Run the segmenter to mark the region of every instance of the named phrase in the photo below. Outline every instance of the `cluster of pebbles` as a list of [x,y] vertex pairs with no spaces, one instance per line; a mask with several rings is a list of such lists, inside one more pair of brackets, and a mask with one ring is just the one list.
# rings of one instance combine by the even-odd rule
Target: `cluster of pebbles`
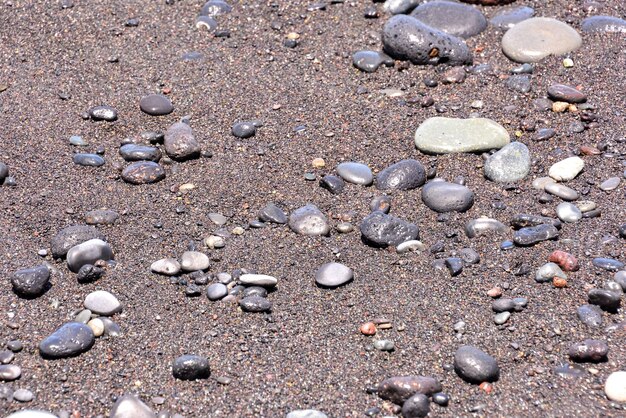
[[[576,28],[550,17],[535,17],[535,12],[530,6],[508,7],[488,21],[479,8],[466,4],[505,5],[515,0],[433,1],[387,0],[381,8],[390,16],[381,30],[382,51],[362,50],[353,54],[353,66],[369,73],[403,60],[414,65],[450,65],[444,76],[447,83],[463,83],[467,72],[453,68],[473,65],[475,56],[465,41],[484,32],[490,25],[503,32],[501,52],[516,64],[504,87],[522,93],[529,93],[534,65],[551,56],[566,56],[562,64],[567,68],[574,64],[569,55],[582,45],[583,39]],[[437,241],[429,247],[421,241],[418,223],[391,215],[393,199],[410,190],[420,189],[421,202],[444,222],[451,214],[468,212],[480,194],[478,185],[468,186],[464,178],[447,179],[415,158],[405,157],[375,174],[365,161],[343,161],[320,178],[319,186],[332,195],[340,195],[350,187],[374,187],[378,194],[370,203],[371,211],[356,226],[344,221],[335,227],[337,233],[359,232],[363,245],[394,250],[400,254],[437,254],[444,251]],[[579,200],[582,193],[567,184],[585,171],[586,157],[596,155],[596,150],[590,148],[552,164],[542,177],[536,178],[531,185],[541,193],[541,203],[558,202],[556,209],[539,214],[519,213],[505,222],[485,216],[467,220],[464,232],[468,238],[500,240],[496,248],[505,251],[558,239],[562,231],[600,215],[602,210],[594,201]],[[508,185],[528,178],[534,156],[532,146],[515,140],[498,121],[479,117],[464,118],[430,117],[418,125],[413,135],[413,144],[420,153],[431,156],[476,152],[484,155],[483,174],[489,182]],[[67,263],[56,267],[47,263],[14,271],[10,278],[14,293],[21,299],[39,298],[55,284],[50,280],[61,268],[72,272],[79,284],[99,282],[116,265],[112,247],[95,225],[112,225],[120,215],[113,210],[99,209],[85,214],[85,225],[72,225],[58,232],[51,241],[51,256]],[[271,314],[274,307],[269,297],[280,288],[276,273],[260,274],[240,267],[230,272],[210,272],[211,258],[203,252],[192,248],[176,258],[162,258],[151,263],[150,270],[184,289],[186,297],[205,296],[210,302],[236,303],[243,312]],[[165,179],[164,166],[206,156],[186,117],[161,132],[146,131],[121,143],[118,153],[128,165],[120,168],[122,180],[133,185],[147,185]],[[121,328],[110,318],[122,312],[123,304],[107,290],[96,290],[86,295],[82,307],[73,311],[70,320],[39,342],[39,354],[47,360],[76,356],[90,349],[99,337],[122,337]],[[435,377],[414,375],[391,376],[367,391],[396,406],[390,410],[407,418],[428,416],[432,403],[445,408],[452,399]],[[591,328],[602,327],[605,316],[618,314],[626,287],[625,263],[610,257],[594,257],[591,266],[614,276],[602,286],[587,288],[587,302],[575,310],[581,324]],[[288,213],[270,201],[247,226],[259,230],[272,223],[304,236],[327,236],[334,232],[328,217],[316,206],[309,203]],[[501,374],[497,359],[478,346],[460,345],[453,356],[453,368],[459,378],[490,393]],[[572,129],[590,129],[596,120],[586,94],[574,85],[550,84],[545,97],[532,103],[555,113],[587,112]],[[558,249],[534,273],[536,283],[550,283],[558,289],[582,285],[582,272],[576,256]],[[311,285],[330,291],[360,279],[359,272],[333,260],[321,265],[310,278]],[[497,287],[488,291],[495,326],[505,328],[513,313],[521,315],[532,300],[522,296],[503,297],[505,289]],[[181,380],[207,379],[212,375],[208,356],[185,354],[172,361],[172,377]],[[575,363],[607,362],[610,358],[609,344],[602,339],[585,339],[570,345],[566,355]],[[467,247],[452,250],[449,257],[433,259],[433,268],[447,271],[453,279],[482,260],[474,249]],[[195,25],[219,37],[231,36],[229,31],[218,29],[219,16],[232,12],[232,6],[221,0],[212,0],[203,5]],[[135,395],[120,396],[111,409],[110,418],[158,416]],[[13,362],[23,348],[22,341],[13,340],[0,353],[0,381],[12,382],[21,378],[21,368]],[[579,28],[583,33],[626,33],[626,20],[612,16],[593,16],[583,20]],[[163,116],[175,111],[171,100],[163,94],[149,94],[140,100],[139,109],[150,116]],[[626,371],[615,370],[605,381],[604,392],[611,401],[626,403]],[[83,113],[84,120],[114,122],[120,118],[116,109],[102,104]],[[96,168],[106,164],[103,147],[92,153],[74,153],[73,163]],[[253,138],[262,121],[238,121],[230,128],[233,137]],[[362,324],[358,330],[365,339],[393,326],[390,320],[378,318]],[[1,385],[1,397],[27,403],[35,396],[30,390]],[[218,229],[203,241],[210,251],[225,247],[229,232]],[[25,410],[11,414],[9,418],[44,418],[57,416],[43,411]],[[323,418],[327,415],[317,410],[295,410],[286,415],[291,418]],[[393,356],[395,345],[391,339],[372,340],[372,347]],[[597,186],[608,193],[621,186],[623,175],[615,175]],[[16,185],[5,163],[0,163],[0,185]],[[556,132],[547,127],[536,132],[535,141],[548,141]],[[76,134],[68,142],[75,147],[89,147],[89,143]],[[366,9],[365,18],[375,18],[380,15],[375,7]],[[216,212],[209,217],[220,226],[227,220]],[[613,232],[623,240],[626,236],[626,224]],[[459,321],[453,328],[461,336],[465,324]],[[290,37],[284,46],[295,47],[297,37]],[[310,10],[324,10],[326,4],[312,4]],[[181,415],[162,412],[158,417]],[[313,164],[325,168],[323,159]],[[242,235],[240,226],[231,232]],[[424,82],[434,88],[438,83]]]

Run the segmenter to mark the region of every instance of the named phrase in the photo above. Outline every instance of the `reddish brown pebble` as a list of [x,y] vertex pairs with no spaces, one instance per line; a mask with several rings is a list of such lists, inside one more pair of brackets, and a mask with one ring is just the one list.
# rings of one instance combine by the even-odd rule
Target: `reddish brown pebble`
[[601,154],[601,151],[594,147],[588,146],[586,146],[582,145],[584,146],[580,146],[580,152],[585,155],[597,155]]
[[369,335],[367,336],[375,335],[376,333],[376,327],[374,323],[372,322],[369,322],[362,324],[360,328],[360,332],[364,335]]
[[553,280],[553,285],[557,288],[564,288],[568,286],[567,280],[559,277],[554,277]]
[[493,386],[491,383],[487,382],[482,382],[479,386],[479,388],[485,392],[487,394],[491,394],[491,393],[493,390]]
[[502,289],[499,287],[494,287],[487,292],[487,295],[493,298],[499,298],[502,294]]
[[563,271],[569,272],[576,271],[580,268],[579,267],[577,259],[572,255],[566,252],[560,250],[556,250],[549,257],[548,261],[553,262],[559,265]]

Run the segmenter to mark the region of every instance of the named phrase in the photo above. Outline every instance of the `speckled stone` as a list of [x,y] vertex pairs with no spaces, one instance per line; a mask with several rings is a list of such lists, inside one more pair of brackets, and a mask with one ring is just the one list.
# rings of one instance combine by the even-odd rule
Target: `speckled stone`
[[599,16],[591,16],[584,19],[581,24],[582,31],[588,33],[626,33],[626,20],[613,16],[597,15]]
[[531,158],[529,150],[522,142],[512,142],[501,149],[489,157],[484,164],[484,173],[487,178],[495,182],[504,183],[520,181],[526,177],[530,170],[531,162]]
[[311,204],[308,204],[292,212],[289,218],[289,227],[296,233],[304,235],[327,235],[330,231],[330,226],[327,219],[317,207]]

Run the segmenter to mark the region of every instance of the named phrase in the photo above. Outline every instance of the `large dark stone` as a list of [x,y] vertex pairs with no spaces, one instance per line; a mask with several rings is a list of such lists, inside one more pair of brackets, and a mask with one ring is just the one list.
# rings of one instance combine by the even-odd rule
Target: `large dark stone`
[[364,241],[370,245],[379,247],[396,246],[406,241],[411,240],[418,239],[419,235],[419,230],[417,226],[401,219],[384,213],[380,211],[375,211],[363,219],[360,226],[361,233]]

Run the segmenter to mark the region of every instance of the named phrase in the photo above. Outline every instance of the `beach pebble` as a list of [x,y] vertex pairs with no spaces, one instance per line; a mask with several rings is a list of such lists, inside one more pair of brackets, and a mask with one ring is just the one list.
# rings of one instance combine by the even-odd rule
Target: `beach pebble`
[[309,204],[292,212],[289,217],[289,227],[298,234],[314,236],[319,235],[327,235],[330,231],[330,226],[327,219],[321,211],[316,206]]
[[588,293],[588,300],[590,304],[599,306],[603,310],[614,313],[618,311],[621,301],[621,295],[617,293],[604,289],[591,289]]
[[494,26],[503,30],[507,30],[511,28],[517,24],[534,16],[535,12],[533,8],[526,6],[521,6],[517,7],[503,10],[490,19],[489,23]]
[[581,27],[582,31],[588,33],[626,33],[626,20],[618,17],[598,15],[599,16],[591,16],[582,20]]
[[170,126],[165,133],[164,142],[164,147],[166,152],[169,157],[175,160],[180,161],[198,157],[201,151],[200,146],[193,134],[191,127],[187,123],[178,122]]
[[249,138],[255,135],[257,127],[255,123],[247,121],[238,122],[233,125],[231,129],[231,133],[236,137],[246,139],[244,138]]
[[286,416],[286,418],[328,418],[328,416],[324,413],[320,411],[311,409],[306,409],[308,410],[296,410],[289,412]]
[[93,210],[85,213],[85,222],[89,225],[110,225],[114,224],[119,217],[118,213],[112,210]]
[[617,371],[610,374],[605,383],[604,388],[605,393],[608,398],[613,401],[622,403],[626,402],[626,371]]
[[565,202],[559,204],[556,209],[556,213],[559,219],[564,222],[569,223],[574,223],[582,218],[582,213],[579,208],[571,203]]
[[363,219],[360,225],[361,234],[365,242],[373,246],[383,247],[390,246],[396,246],[406,241],[413,240],[419,238],[419,230],[416,225],[396,217],[384,213],[379,211],[375,211]]
[[418,240],[409,240],[396,245],[396,253],[402,254],[412,252],[421,252],[426,250],[426,246],[422,242]]
[[46,265],[40,265],[38,266],[19,270],[13,273],[11,277],[11,282],[13,290],[18,296],[29,298],[34,298],[44,293],[49,285],[50,271]]
[[18,365],[4,364],[0,364],[0,381],[12,381],[18,379],[21,375],[21,369]]
[[332,288],[340,286],[352,280],[354,275],[351,269],[340,263],[332,262],[323,265],[318,269],[315,275],[315,281],[320,286]]
[[272,303],[265,298],[258,296],[249,296],[242,299],[239,304],[242,309],[247,312],[254,312],[254,313],[271,311],[272,307]]
[[285,224],[288,222],[288,218],[284,211],[273,203],[269,203],[262,209],[258,212],[258,217],[261,221],[279,224]]
[[345,162],[337,165],[337,172],[341,178],[347,182],[367,186],[372,184],[374,178],[371,169],[365,165],[360,163],[350,162]]
[[601,257],[593,258],[592,263],[594,266],[609,271],[617,271],[622,269],[626,266],[624,263],[618,260],[610,258]]
[[509,230],[509,228],[498,220],[490,218],[476,218],[478,219],[473,219],[467,222],[465,226],[465,232],[468,238],[473,238],[477,236],[488,234],[498,234],[507,233]]
[[602,322],[602,311],[599,307],[595,305],[586,304],[577,308],[577,315],[581,322],[588,326],[593,327],[597,327],[601,326]]
[[435,1],[421,4],[410,13],[411,16],[419,20],[426,25],[439,30],[453,36],[463,38],[468,38],[478,34],[485,30],[487,26],[487,21],[483,14],[477,9],[463,4],[444,1]]
[[82,166],[95,167],[99,167],[105,164],[104,158],[99,155],[95,154],[83,153],[78,153],[73,155],[73,162],[78,165]]
[[179,262],[175,259],[171,258],[165,258],[156,261],[152,263],[150,268],[152,272],[159,274],[170,276],[177,275],[181,270],[181,266]]
[[484,163],[484,173],[487,178],[495,182],[505,183],[514,182],[521,180],[527,176],[530,170],[531,160],[530,153],[526,145],[520,142],[512,142],[490,156]]
[[461,39],[430,27],[413,17],[404,15],[396,15],[387,21],[382,32],[383,51],[394,59],[410,61],[414,64],[422,65],[429,64],[435,65],[443,62],[453,66],[471,64],[473,60],[472,54],[467,46]]
[[573,179],[583,170],[584,166],[584,161],[579,157],[570,157],[552,165],[549,170],[550,177],[557,181],[568,181]]
[[485,352],[473,346],[461,346],[456,352],[454,356],[454,368],[457,374],[463,379],[471,383],[493,382],[499,379],[499,368],[496,360]]
[[549,183],[545,185],[545,191],[552,195],[556,196],[564,200],[568,201],[572,201],[578,199],[579,195],[577,191],[569,187],[559,183]]
[[213,283],[207,287],[206,293],[209,300],[214,301],[220,300],[228,294],[228,290],[227,286],[221,283]]
[[126,144],[120,147],[119,152],[120,156],[126,161],[132,162],[133,161],[152,161],[157,162],[161,159],[162,155],[161,151],[157,148],[152,146],[135,144]]
[[135,395],[131,394],[125,394],[117,399],[111,410],[109,418],[156,418],[156,414],[144,403]]
[[13,394],[13,399],[19,402],[24,402],[22,403],[30,402],[34,399],[34,395],[30,390],[26,389],[17,389]]
[[242,274],[239,278],[239,282],[247,286],[258,286],[270,288],[276,286],[278,282],[277,278],[268,275],[258,274]]
[[92,331],[86,324],[75,322],[71,322],[63,325],[40,343],[39,350],[42,357],[54,359],[74,356],[88,350],[94,344],[95,337]]
[[565,102],[570,103],[581,103],[587,101],[587,96],[583,93],[575,88],[566,85],[560,84],[553,84],[548,88],[547,92],[549,98],[555,101]]
[[94,265],[98,260],[108,261],[113,259],[113,252],[109,244],[99,239],[91,239],[75,246],[70,249],[67,254],[67,263],[68,267],[72,272],[77,273],[83,265],[88,264]]
[[185,380],[207,379],[210,375],[210,366],[207,358],[205,357],[194,355],[184,355],[179,357],[174,361],[172,369],[173,375],[176,379]]
[[378,386],[378,395],[381,399],[386,400],[398,405],[402,405],[412,396],[417,393],[429,396],[435,393],[441,392],[442,387],[439,381],[432,377],[416,376],[401,376],[391,377],[381,382]]
[[410,190],[422,186],[426,180],[426,172],[424,167],[419,161],[412,159],[407,159],[398,162],[382,170],[376,177],[376,187],[380,190]]
[[609,348],[605,341],[590,339],[585,339],[587,340],[570,345],[568,352],[569,357],[576,362],[593,362],[595,363],[606,360]]
[[100,121],[105,120],[103,121],[112,122],[118,119],[118,113],[116,109],[112,107],[108,106],[96,106],[89,109],[89,115],[92,120],[96,121]]
[[582,44],[582,39],[576,30],[565,23],[552,18],[541,17],[537,17],[521,21],[506,32],[502,39],[502,49],[505,55],[511,60],[523,63],[530,63],[537,62],[550,55],[563,55],[578,49]]
[[611,191],[616,189],[619,185],[621,181],[622,180],[618,177],[612,177],[602,182],[599,186],[600,189],[604,191]]
[[145,113],[152,116],[160,116],[169,114],[175,109],[171,102],[169,98],[163,95],[159,94],[151,94],[141,98],[140,103],[140,109]]
[[200,12],[200,15],[213,17],[221,15],[230,13],[232,10],[232,6],[222,0],[208,0],[203,6]]
[[547,282],[551,281],[556,277],[564,279],[567,279],[567,276],[556,263],[550,262],[540,267],[536,272],[535,277],[535,281],[539,283]]
[[209,257],[205,254],[198,251],[185,251],[181,257],[180,265],[182,270],[189,272],[194,271],[205,270],[209,268]]
[[424,204],[431,209],[439,213],[452,212],[464,212],[471,208],[474,202],[474,194],[468,187],[455,183],[451,183],[443,181],[433,180],[428,183],[422,188],[421,197]]
[[404,14],[409,12],[415,8],[420,2],[420,0],[386,0],[384,3],[383,8],[386,12],[393,15],[400,14]]
[[156,183],[164,179],[165,177],[165,170],[158,164],[151,161],[140,161],[129,165],[122,172],[121,177],[125,182],[136,185]]
[[24,409],[9,415],[5,418],[58,418],[58,416],[48,412],[40,410]]
[[371,73],[375,72],[381,65],[393,66],[394,60],[386,54],[382,52],[367,50],[361,50],[354,53],[353,58],[353,66],[364,72]]
[[94,313],[100,315],[109,316],[122,311],[122,306],[118,299],[112,294],[106,291],[98,290],[87,295],[84,301],[84,307]]
[[329,191],[333,194],[340,194],[343,190],[345,186],[345,183],[343,179],[337,176],[331,175],[325,175],[320,181],[320,186],[325,189]]
[[509,144],[510,140],[509,134],[504,127],[492,120],[484,118],[477,118],[463,119],[439,117],[432,117],[422,122],[415,132],[415,145],[421,152],[432,154],[438,154],[468,152],[478,152],[501,148]]

